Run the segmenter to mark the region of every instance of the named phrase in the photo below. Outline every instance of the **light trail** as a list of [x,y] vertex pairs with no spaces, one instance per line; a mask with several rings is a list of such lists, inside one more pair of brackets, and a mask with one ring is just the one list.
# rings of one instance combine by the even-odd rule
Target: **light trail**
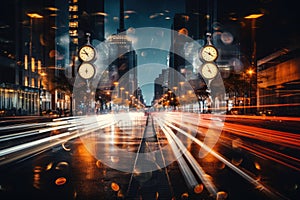
[[217,196],[217,189],[215,185],[208,179],[204,170],[203,169],[192,155],[187,149],[181,141],[174,133],[168,126],[167,128],[165,121],[162,122],[159,118],[155,118],[157,123],[159,124],[170,142],[169,141],[170,144],[174,142],[178,147],[179,148],[173,147],[173,148],[176,158],[178,158],[179,163],[182,168],[183,173],[185,176],[190,186],[194,187],[199,184],[198,183],[193,175],[193,174],[189,168],[189,167],[183,159],[182,154],[185,156],[189,163],[193,168],[198,176],[201,180],[204,185],[207,189],[213,196]]
[[[157,133],[160,131],[156,130],[155,129],[154,127],[154,131],[156,131],[156,137],[158,142],[161,158],[162,156],[163,166],[167,166],[165,157],[162,150],[163,146],[162,148],[162,143],[161,138],[159,138]],[[174,190],[172,186],[171,180],[169,175],[167,167],[163,168],[165,169],[165,173],[167,178],[168,184],[172,194],[173,197],[174,195]],[[152,122],[152,124],[154,120],[152,116],[150,114],[149,116],[151,117]]]
[[171,135],[171,131],[168,127],[164,126],[160,120],[157,120],[157,118],[154,118],[155,120],[159,125],[167,138],[169,142],[169,144],[174,154],[177,159],[178,164],[181,171],[186,181],[188,186],[191,188],[192,188],[199,184],[198,183],[196,179],[188,165],[184,159],[182,155],[182,152],[186,152],[186,149],[180,149],[180,147],[178,147],[176,142]]
[[257,151],[254,149],[250,147],[245,146],[247,145],[243,145],[240,147],[252,153],[262,157],[265,158],[270,159],[268,160],[274,161],[280,164],[295,170],[300,171],[300,168],[298,167],[296,167],[285,162],[279,159],[275,158],[274,157],[264,153]]
[[21,151],[34,146],[39,145],[45,142],[49,142],[49,141],[62,138],[66,136],[68,136],[71,134],[68,132],[64,133],[62,133],[58,135],[56,135],[41,139],[30,142],[15,146],[11,147],[1,150],[0,151],[0,156],[5,156],[9,154],[14,153],[18,151]]
[[[258,105],[260,106],[254,105],[250,106],[248,105],[234,106],[235,109],[246,109],[253,108],[257,109],[270,108],[277,108],[281,107],[282,108],[291,107],[295,107],[300,106],[300,103],[293,103],[287,104],[281,103],[283,104],[270,104]],[[221,109],[225,110],[228,108],[225,107]]]
[[240,169],[218,153],[196,138],[190,134],[183,130],[172,124],[175,121],[172,118],[160,117],[160,114],[154,115],[160,119],[156,121],[164,121],[165,124],[171,128],[186,136],[208,152],[216,158],[238,174],[250,183],[254,185],[256,189],[257,188],[269,195],[275,198],[279,198],[277,197],[284,198],[282,195],[277,193],[278,192],[271,191],[271,189],[261,183],[260,181],[253,178],[249,175]]
[[[106,120],[101,120],[104,118],[99,118],[95,120],[95,117],[89,117],[79,120],[75,119],[71,124],[67,124],[66,122],[62,121],[58,123],[58,121],[52,123],[48,123],[48,125],[58,125],[53,127],[35,130],[30,134],[35,133],[43,133],[50,132],[53,130],[59,130],[68,128],[76,126],[81,128],[76,128],[82,131],[77,130],[72,132],[63,132],[56,135],[48,136],[44,138],[32,141],[17,145],[5,148],[0,150],[0,166],[14,161],[46,150],[60,144],[63,145],[67,141],[71,140],[75,138],[83,136],[97,130],[102,129],[116,123],[110,118],[106,118]],[[29,136],[25,134],[20,133],[24,136]],[[86,125],[88,127],[81,127]]]
[[0,131],[16,130],[17,129],[31,128],[35,128],[42,127],[46,125],[46,123],[28,123],[28,124],[12,125],[0,127]]
[[244,119],[251,119],[262,120],[277,121],[281,122],[288,121],[293,121],[298,122],[300,121],[300,117],[293,117],[277,116],[260,116],[244,115],[226,115],[226,118],[232,118],[237,119],[235,118]]
[[[276,198],[285,198],[279,193],[270,188],[244,169],[242,169],[228,160],[225,156],[214,150],[205,141],[201,141],[192,135],[196,135],[206,138],[217,139],[221,145],[227,144],[227,148],[240,148],[258,157],[264,158],[295,170],[300,171],[300,159],[296,157],[262,146],[265,143],[275,144],[276,146],[300,149],[300,135],[291,133],[244,125],[225,122],[224,117],[212,114],[207,114],[201,115],[194,113],[170,112],[163,112],[159,113],[151,113],[150,115],[158,126],[156,133],[162,132],[163,138],[156,135],[157,141],[162,157],[163,164],[166,165],[164,156],[162,150],[163,146],[169,145],[173,154],[177,159],[178,165],[185,179],[187,186],[191,188],[197,186],[200,179],[208,192],[214,196],[218,195],[218,189],[213,182],[207,175],[204,167],[202,167],[184,144],[182,139],[179,134],[186,138],[197,144],[203,150],[208,152],[225,166],[226,166],[250,183],[256,188],[265,193]],[[34,130],[0,136],[0,142],[56,131],[59,132],[55,135],[48,136],[44,138],[13,146],[0,150],[0,166],[4,164],[42,152],[57,145],[62,145],[63,149],[65,142],[80,137],[85,137],[92,133],[105,133],[96,135],[97,138],[102,138],[109,139],[110,145],[116,145],[123,144],[138,152],[134,161],[133,172],[134,172],[143,140],[147,138],[144,132],[147,119],[143,113],[115,113],[106,115],[59,118],[47,123],[35,124],[29,124],[25,126]],[[214,138],[217,131],[223,131],[224,134],[218,138]],[[167,170],[165,170],[170,188],[172,188],[170,179]],[[263,143],[252,144],[247,139],[259,141]],[[17,130],[12,127],[8,130]],[[283,120],[283,118],[278,118],[275,120]],[[146,142],[147,148],[150,145]],[[140,130],[135,132],[132,130]]]
[[279,148],[278,150],[271,149],[258,144],[252,143],[243,139],[243,140],[239,138],[238,139],[233,137],[227,136],[222,135],[220,138],[220,143],[225,146],[234,148],[239,148],[243,149],[256,156],[257,156],[273,161],[282,165],[298,171],[300,171],[300,159],[285,153],[279,152]]
[[[41,123],[25,124],[13,126],[7,126],[1,127],[3,131],[4,130],[11,132],[17,129],[24,128],[29,128],[33,129],[34,127],[34,130],[32,130],[16,133],[9,134],[0,136],[0,142],[2,142],[15,139],[19,139],[21,138],[35,135],[48,132],[50,131],[63,129],[67,128],[71,128],[75,126],[78,126],[78,121],[74,120],[72,121],[57,121],[45,123]],[[39,128],[41,128],[40,129],[36,129]],[[39,127],[44,127],[42,128]]]
[[250,152],[255,155],[257,155],[270,160],[278,163],[285,166],[295,170],[300,171],[300,159],[298,159],[294,157],[266,148],[256,145],[243,143],[238,146]]
[[[134,176],[135,172],[136,174],[140,173],[138,169],[137,168],[138,158],[140,153],[144,153],[145,152],[141,152],[141,151],[143,140],[142,136],[141,139],[140,139],[138,148],[136,156],[134,160],[134,162],[132,170],[133,173],[131,174],[129,182],[127,192],[127,196],[130,192],[130,190]],[[128,119],[127,118],[123,118],[123,122],[125,120],[127,121]],[[143,133],[145,136],[146,132],[145,134],[145,129],[147,128],[144,128]],[[145,127],[146,127],[146,125],[145,123]]]
[[16,139],[29,136],[40,134],[37,130],[33,131],[27,131],[19,133],[18,133],[7,135],[0,136],[0,142],[4,142],[10,140]]
[[[205,115],[198,120],[194,120],[200,117],[198,116],[200,115],[191,113],[189,115],[185,115],[183,119],[182,118],[183,122],[196,126],[211,129],[226,131],[236,135],[263,141],[280,145],[292,148],[300,149],[300,135],[292,133],[256,127],[226,122],[220,122],[225,124],[223,127],[216,127],[218,126],[211,127],[212,119],[218,118],[218,115],[215,115],[215,118],[211,117],[214,115]],[[181,114],[175,112],[171,114],[167,113],[165,114],[164,118],[168,117],[170,119],[175,119],[171,122],[179,124],[177,117]],[[181,123],[180,126],[186,126]],[[222,120],[222,118],[219,119]]]
[[[142,172],[140,167],[144,167],[139,163],[145,161],[144,153],[151,153],[153,149],[151,149],[151,145],[149,143],[155,145],[155,152],[157,146],[164,166],[166,166],[166,162],[162,149],[161,142],[156,134],[154,134],[155,130],[154,130],[152,122],[152,117],[146,116],[142,113],[131,113],[131,119],[134,119],[133,123],[129,123],[132,125],[131,130],[136,129],[136,125],[137,127],[144,127],[140,129],[141,136],[136,137],[134,138],[139,140],[131,143],[138,144],[137,150],[133,162],[132,171],[126,193],[129,197],[131,193],[132,182],[135,176],[139,176]],[[120,119],[117,124],[121,130],[128,129],[128,117],[124,118],[123,114],[115,118]],[[157,168],[153,170],[161,170],[161,167],[154,155],[150,156],[149,154],[148,160],[152,162]],[[172,195],[174,194],[170,178],[168,172],[167,168],[165,168],[164,173],[165,173],[169,188]],[[153,143],[146,140],[150,137],[156,137],[157,141]],[[126,141],[127,146],[131,142]],[[122,136],[118,136],[119,139]],[[120,142],[117,143],[120,144]],[[125,134],[127,133],[122,133]]]
[[300,149],[300,135],[286,132],[273,130],[262,128],[236,124],[225,122],[224,126],[223,131],[227,131],[231,133],[236,135],[263,141],[279,145],[297,149]]

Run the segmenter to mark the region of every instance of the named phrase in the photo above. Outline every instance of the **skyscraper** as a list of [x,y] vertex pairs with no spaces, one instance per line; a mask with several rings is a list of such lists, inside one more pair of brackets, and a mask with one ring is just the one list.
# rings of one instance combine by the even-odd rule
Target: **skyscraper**
[[108,39],[109,45],[109,68],[111,84],[112,88],[114,88],[114,82],[118,82],[122,78],[126,92],[127,90],[131,94],[133,94],[137,88],[137,67],[136,69],[137,61],[137,57],[136,53],[133,48],[132,43],[129,39],[126,34],[126,30],[124,24],[124,1],[120,0],[120,16],[119,27],[116,34],[111,35]]

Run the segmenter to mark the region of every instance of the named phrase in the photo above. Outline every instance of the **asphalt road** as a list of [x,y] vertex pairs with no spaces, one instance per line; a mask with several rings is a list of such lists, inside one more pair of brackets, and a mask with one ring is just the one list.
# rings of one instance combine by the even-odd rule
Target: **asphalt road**
[[[5,130],[10,129],[9,134],[21,134],[20,138],[4,140],[5,131],[1,132],[0,145],[0,199],[116,199],[238,199],[300,199],[300,170],[299,137],[297,133],[299,127],[297,120],[278,118],[274,119],[231,116],[215,124],[217,116],[205,115],[201,116],[197,123],[189,121],[189,117],[196,118],[191,114],[182,116],[179,112],[170,114],[146,116],[140,114],[133,120],[132,115],[130,120],[136,122],[128,125],[128,119],[116,116],[110,121],[108,115],[98,121],[96,126],[89,120],[86,124],[82,118],[75,123],[72,119],[64,119],[25,129],[2,126]],[[211,124],[220,126],[221,132],[216,143],[208,154],[201,156],[203,146],[199,145],[199,141],[204,142],[204,147],[209,144],[205,134],[213,134]],[[179,135],[184,131],[189,132],[193,137],[187,138]],[[35,120],[24,124],[46,123]],[[133,158],[121,152],[134,153]],[[42,132],[36,135],[25,135],[32,132]],[[169,123],[177,126],[174,128]],[[145,154],[147,159],[143,158]]]

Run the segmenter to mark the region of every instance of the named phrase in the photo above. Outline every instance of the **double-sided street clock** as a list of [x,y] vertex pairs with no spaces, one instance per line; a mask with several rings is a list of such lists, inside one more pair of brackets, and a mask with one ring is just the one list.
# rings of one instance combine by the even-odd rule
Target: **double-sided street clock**
[[91,34],[87,33],[87,43],[80,48],[78,54],[79,57],[82,62],[79,67],[78,69],[78,73],[81,78],[87,80],[87,81],[92,78],[93,78],[96,73],[96,69],[93,63],[95,61],[96,57],[96,50],[90,43],[90,35]]
[[202,61],[207,62],[214,62],[218,57],[218,51],[216,47],[212,44],[211,39],[211,34],[209,33],[207,33],[207,44],[203,47],[200,49],[199,56]]
[[199,50],[199,57],[202,61],[203,63],[200,69],[200,72],[203,78],[210,80],[215,78],[217,76],[218,72],[218,67],[215,63],[218,57],[218,52],[217,48],[213,45],[212,45],[210,36],[212,35],[209,33],[207,33],[207,44]]

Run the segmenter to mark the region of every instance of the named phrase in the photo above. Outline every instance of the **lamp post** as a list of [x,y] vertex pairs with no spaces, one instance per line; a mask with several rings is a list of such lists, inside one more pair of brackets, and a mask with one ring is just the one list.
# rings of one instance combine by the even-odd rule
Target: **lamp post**
[[120,94],[121,92],[120,97],[120,103],[122,106],[123,102],[123,91],[125,88],[124,87],[120,87]]
[[33,38],[33,19],[42,19],[43,17],[43,16],[37,13],[27,13],[27,15],[30,19],[30,35],[29,50],[29,56],[30,60],[32,56]]
[[[31,63],[31,67],[32,67],[35,65],[33,58],[32,52],[33,46],[33,19],[42,19],[43,17],[43,16],[37,13],[27,13],[27,15],[30,19],[30,33],[29,50],[29,58]],[[39,115],[42,115],[42,99],[41,95],[43,90],[43,88],[40,80],[38,91],[38,101],[37,99],[38,105],[38,111]],[[31,69],[32,73],[34,69],[33,68]],[[40,79],[38,76],[38,80]]]
[[120,96],[121,100],[123,97],[123,91],[125,88],[124,87],[120,87],[120,94],[121,92]]
[[119,87],[119,82],[114,82],[113,85],[114,83],[114,87],[116,91],[116,95],[118,99],[119,97],[119,89],[118,85]]
[[[251,75],[254,74],[254,81],[256,93],[255,94],[256,107],[260,106],[259,105],[259,91],[257,87],[257,76],[258,72],[257,65],[257,54],[256,35],[256,20],[264,15],[265,14],[259,13],[257,14],[251,14],[247,16],[244,17],[244,19],[250,19],[251,21],[251,41],[252,45],[251,58],[251,67],[252,67],[254,71],[252,71]],[[252,102],[250,97],[250,107],[252,104]],[[251,84],[251,80],[250,79],[250,84]],[[251,89],[251,85],[250,86]],[[251,94],[250,95],[251,97]]]
[[43,115],[42,112],[42,104],[44,92],[43,91],[43,86],[41,85],[39,89],[39,101],[40,99],[39,106],[39,115],[42,116]]
[[251,114],[252,106],[252,75],[254,74],[254,70],[251,68],[247,70],[246,73],[248,76],[249,74],[249,110]]

